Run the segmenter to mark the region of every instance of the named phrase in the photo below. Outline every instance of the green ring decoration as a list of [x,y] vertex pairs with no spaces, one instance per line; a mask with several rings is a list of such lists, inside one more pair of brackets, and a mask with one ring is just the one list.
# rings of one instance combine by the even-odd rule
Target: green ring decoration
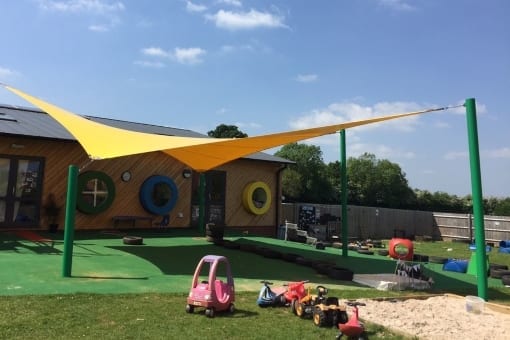
[[[115,186],[113,181],[110,176],[102,172],[98,171],[88,171],[83,173],[78,176],[77,193],[77,209],[81,212],[86,214],[93,215],[103,212],[109,208],[112,204],[114,200],[115,196]],[[106,199],[100,204],[96,206],[90,205],[88,201],[84,197],[82,193],[85,189],[88,182],[94,179],[100,180],[105,183],[108,193]]]

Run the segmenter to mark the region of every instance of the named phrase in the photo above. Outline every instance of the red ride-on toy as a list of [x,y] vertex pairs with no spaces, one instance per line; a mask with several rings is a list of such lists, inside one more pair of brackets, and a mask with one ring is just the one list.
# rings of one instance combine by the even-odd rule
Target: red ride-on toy
[[[235,296],[234,281],[232,276],[229,262],[227,258],[223,256],[211,255],[207,255],[202,258],[197,266],[193,277],[191,289],[187,299],[186,312],[193,313],[195,307],[200,307],[205,308],[205,315],[212,318],[219,311],[228,311],[233,314],[235,308],[234,306]],[[209,265],[209,271],[207,275],[207,280],[200,280],[203,267]],[[226,282],[217,278],[218,272],[225,275]]]
[[350,300],[345,303],[353,308],[353,312],[350,319],[345,323],[338,323],[339,332],[335,339],[339,340],[344,334],[350,339],[355,339],[362,340],[366,339],[365,334],[365,328],[362,322],[359,321],[358,306],[365,306],[365,304],[357,301]]
[[287,290],[284,294],[286,301],[290,304],[292,312],[295,314],[300,301],[307,295],[307,291],[304,284],[308,282],[308,280],[304,280],[306,281],[290,282],[287,285]]

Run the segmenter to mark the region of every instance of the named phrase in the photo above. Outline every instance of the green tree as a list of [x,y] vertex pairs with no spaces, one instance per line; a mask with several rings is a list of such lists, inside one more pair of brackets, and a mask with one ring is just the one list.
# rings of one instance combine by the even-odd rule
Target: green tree
[[347,172],[349,196],[349,202],[362,205],[395,208],[406,208],[412,206],[416,203],[416,196],[409,186],[405,174],[401,169],[399,165],[386,160],[377,160],[374,154],[365,153],[357,158],[349,158],[347,164]]
[[496,205],[494,209],[493,214],[499,216],[510,216],[510,198],[500,199],[499,201]]
[[220,124],[213,130],[207,132],[207,133],[209,137],[218,138],[244,138],[249,136],[245,133],[239,130],[238,126],[232,125]]
[[290,143],[282,147],[275,155],[281,157],[294,161],[296,164],[290,166],[284,171],[282,180],[283,188],[283,195],[290,200],[297,200],[302,202],[315,203],[333,203],[334,197],[332,187],[326,175],[326,167],[323,161],[322,152],[318,146],[294,143]]

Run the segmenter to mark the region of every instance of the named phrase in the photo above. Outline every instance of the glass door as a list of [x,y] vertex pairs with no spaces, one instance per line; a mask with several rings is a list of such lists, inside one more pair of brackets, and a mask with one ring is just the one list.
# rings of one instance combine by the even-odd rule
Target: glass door
[[0,156],[0,227],[35,226],[39,225],[41,197],[42,191],[42,173],[43,163],[42,159],[19,157],[12,157]]

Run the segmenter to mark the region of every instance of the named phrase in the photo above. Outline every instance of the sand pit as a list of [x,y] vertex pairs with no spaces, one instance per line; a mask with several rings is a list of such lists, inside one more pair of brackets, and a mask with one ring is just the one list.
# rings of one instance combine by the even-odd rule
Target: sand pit
[[421,299],[409,299],[400,301],[379,301],[359,299],[359,301],[365,302],[366,306],[360,307],[360,317],[367,321],[379,324],[390,329],[423,339],[450,339],[462,337],[463,340],[476,339],[510,339],[510,308],[506,311],[497,311],[486,305],[482,314],[475,314],[466,311],[465,298],[446,295]]

